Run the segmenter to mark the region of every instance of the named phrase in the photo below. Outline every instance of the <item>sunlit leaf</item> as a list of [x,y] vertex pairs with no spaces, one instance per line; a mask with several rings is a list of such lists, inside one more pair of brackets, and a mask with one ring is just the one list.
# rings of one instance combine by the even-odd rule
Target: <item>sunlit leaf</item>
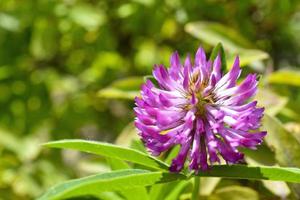
[[109,86],[105,88],[98,91],[98,96],[103,98],[114,99],[127,99],[131,100],[135,98],[137,96],[139,96],[139,90],[141,86],[141,85],[144,81],[143,77],[130,77],[128,78],[127,78],[115,81]]
[[161,169],[168,170],[168,165],[157,159],[153,157],[142,152],[136,150],[118,146],[112,144],[92,141],[83,140],[79,140],[73,139],[75,140],[63,140],[51,142],[44,144],[45,146],[49,147],[66,149],[70,149],[77,150],[85,152],[104,156],[124,160],[129,161],[135,163],[155,169]]
[[19,147],[21,143],[21,140],[18,138],[14,136],[14,134],[6,130],[2,129],[0,129],[0,147],[5,147],[3,148],[9,149],[9,150],[14,152],[17,153],[19,152]]
[[[263,120],[263,125],[264,129],[268,131],[268,135],[265,138],[266,143],[273,149],[275,153],[275,157],[280,166],[299,167],[300,167],[300,146],[298,142],[293,135],[294,134],[289,133],[280,122],[276,119],[267,115],[266,114]],[[291,187],[295,193],[296,194],[300,197],[300,185],[298,184],[290,184]]]
[[145,81],[149,80],[157,87],[159,87],[159,83],[157,81],[154,77],[155,76],[149,75],[142,77],[144,78],[144,82],[147,82]]
[[234,52],[228,56],[228,61],[227,59],[228,67],[232,65],[234,62],[234,58],[235,60],[236,55],[238,55],[240,59],[240,65],[243,66],[250,64],[253,62],[258,61],[264,60],[270,57],[269,56],[266,52],[265,52],[261,50],[255,49],[242,49],[244,48],[240,49],[236,52],[232,51]]
[[300,146],[300,123],[294,122],[290,122],[285,124],[284,123],[284,127],[291,133],[292,133],[299,143]]
[[167,200],[178,200],[179,195],[180,195],[185,188],[190,184],[192,183],[189,181],[182,181],[180,182],[174,187],[172,189],[169,193],[164,199]]
[[283,108],[280,112],[280,114],[291,119],[292,120],[298,121],[300,118],[300,113],[296,110],[292,108],[286,106],[286,107]]
[[120,196],[113,192],[103,192],[99,194],[95,194],[95,196],[100,198],[102,200],[124,200],[124,198],[120,197]]
[[[160,200],[166,198],[171,192],[172,194],[173,189],[177,187],[180,183],[181,181],[178,180],[178,181],[166,183],[164,184],[157,184],[152,186],[149,192],[150,200]],[[183,187],[183,186],[179,186],[178,190],[180,190],[181,187]],[[177,195],[175,194],[172,195],[173,198],[173,195]],[[179,191],[175,192],[177,193]]]
[[[173,188],[179,187],[178,189],[180,188],[184,186],[177,186],[181,183],[177,182],[173,182],[171,183],[161,184],[152,186],[150,190],[150,196],[151,200],[159,200],[164,198],[169,194],[167,193],[172,193]],[[164,160],[164,162],[168,164],[169,166],[171,163],[172,159],[174,159],[178,153],[180,149],[180,146],[178,145],[174,147],[173,147],[168,154]],[[175,194],[173,193],[170,198],[173,198],[176,193]]]
[[286,183],[281,181],[267,181],[263,180],[262,182],[264,186],[265,187],[274,194],[283,198],[285,198],[289,196],[290,192],[290,190]]
[[123,170],[117,171],[94,175],[83,178],[73,180],[57,185],[50,189],[42,196],[37,199],[42,200],[51,200],[60,199],[78,196],[98,194],[105,191],[117,191],[125,189],[134,188],[138,186],[146,186],[158,183],[168,182],[185,178],[183,175],[166,173],[162,172],[153,172],[146,170],[132,169],[130,170]]
[[72,9],[70,13],[70,17],[74,22],[88,30],[93,30],[97,29],[100,25],[104,24],[106,20],[106,17],[102,10],[98,10],[91,6],[87,4],[83,4],[81,5],[77,5],[74,7]]
[[[250,165],[257,166],[262,166],[266,165],[279,166],[276,163],[274,152],[272,152],[265,144],[261,144],[255,151],[247,149],[243,149],[243,153],[245,153],[245,158],[246,162]],[[285,182],[281,181],[272,181],[262,180],[262,184],[272,193],[281,197],[287,197],[290,193],[290,192],[289,188]]]
[[210,170],[204,172],[200,172],[197,176],[210,177],[220,177],[229,178],[242,179],[263,180],[274,180],[291,182],[300,183],[300,169],[298,168],[292,168],[274,167],[260,166],[234,165],[215,165],[217,166],[213,166]]
[[273,72],[272,73],[268,75],[267,79],[269,83],[280,84],[284,84],[294,86],[300,86],[300,71],[298,70],[281,70]]
[[141,86],[144,81],[144,77],[126,77],[128,78],[121,79],[114,81],[111,85],[111,87],[128,91],[133,90],[139,90]]
[[242,47],[249,48],[253,48],[252,44],[240,35],[237,31],[233,29],[218,23],[212,22],[206,22],[203,21],[199,22],[192,22],[187,24],[185,28],[186,31],[195,37],[202,40],[207,43],[212,45],[215,46],[220,42],[224,45],[224,47],[229,49],[235,51],[239,50]]
[[267,53],[257,49],[254,49],[254,47],[251,43],[241,36],[238,32],[233,29],[218,23],[200,21],[202,22],[194,22],[188,23],[185,27],[186,32],[210,45],[215,46],[219,44],[217,43],[222,43],[225,49],[229,51],[228,53],[227,68],[230,68],[234,60],[236,55],[238,54],[240,58],[240,62],[241,66],[243,66],[252,63],[252,62],[262,60],[268,58],[269,56]]
[[[45,146],[49,147],[58,148],[78,150],[85,152],[91,153],[104,156],[128,161],[156,169],[168,169],[168,165],[160,161],[153,157],[139,151],[127,148],[117,146],[112,144],[97,142],[81,140],[62,140],[46,143]],[[200,173],[199,176],[212,177],[220,177],[250,179],[275,180],[280,180],[290,182],[300,182],[300,169],[296,168],[286,168],[272,167],[262,166],[258,167],[242,165],[215,165],[210,170]]]
[[40,146],[39,144],[43,142],[44,136],[45,135],[36,135],[38,134],[24,136],[24,138],[20,138],[16,137],[13,133],[7,130],[3,129],[0,128],[0,147],[4,147],[4,148],[14,152],[21,161],[28,161],[34,159],[39,154],[40,150]]
[[200,192],[201,196],[209,196],[214,190],[221,180],[221,178],[215,177],[202,177],[200,180]]
[[139,96],[139,91],[126,91],[114,88],[103,88],[105,89],[101,89],[98,93],[98,97],[102,98],[113,99],[125,99],[132,100],[137,96]]
[[293,135],[293,134],[289,133],[280,122],[280,121],[274,118],[267,115],[265,115],[263,119],[263,125],[264,129],[268,132],[268,134],[265,138],[266,143],[274,150],[276,159],[279,163],[280,165],[284,166],[295,167],[299,167],[300,165],[300,146],[299,144]]
[[260,87],[255,97],[255,99],[257,99],[259,106],[264,107],[266,113],[272,116],[274,116],[280,112],[284,108],[288,101],[288,98],[281,96],[273,92],[269,89],[266,89],[262,87]]
[[31,38],[30,46],[30,50],[33,56],[40,60],[45,59],[49,59],[53,57],[58,47],[57,44],[57,33],[53,27],[53,22],[49,20],[41,18],[42,19],[37,20],[34,25],[33,35]]
[[115,142],[115,144],[122,146],[129,147],[135,139],[139,139],[139,137],[136,129],[133,123],[130,123],[124,128],[117,138]]
[[258,193],[254,190],[248,187],[236,186],[228,186],[217,190],[215,193],[208,197],[208,200],[221,200],[225,199],[236,200],[258,200],[259,198],[259,197]]
[[177,145],[171,149],[165,160],[166,163],[171,164],[172,160],[173,159],[178,155],[180,148],[180,147],[181,146]]
[[79,77],[84,83],[92,84],[93,83],[100,81],[106,77],[108,73],[109,72],[114,71],[118,71],[118,73],[124,73],[125,70],[126,72],[126,62],[124,58],[117,52],[111,51],[100,51],[93,59],[93,61],[90,66],[85,69]]
[[0,27],[6,30],[14,32],[18,31],[20,27],[20,24],[19,20],[15,17],[11,15],[4,13],[0,13]]
[[129,169],[131,168],[128,163],[127,163],[124,161],[118,159],[110,158],[105,159],[107,160],[107,162],[109,165],[112,171],[113,170],[125,169]]
[[268,166],[272,166],[276,165],[276,161],[274,152],[264,143],[263,144],[257,147],[257,149],[253,150],[244,148],[242,151],[245,155],[245,160],[246,160],[248,164],[253,165]]
[[[122,195],[122,196],[126,197],[127,200],[138,200],[143,199],[148,200],[149,198],[146,188],[142,187],[136,187],[134,188],[121,190],[120,192]],[[130,166],[125,162],[119,159],[107,158],[107,162],[108,162],[112,170],[113,170],[130,169]]]
[[219,54],[221,57],[221,68],[223,73],[225,73],[227,68],[226,61],[226,57],[224,49],[221,43],[218,43],[217,46],[214,47],[210,56],[210,60],[213,62]]

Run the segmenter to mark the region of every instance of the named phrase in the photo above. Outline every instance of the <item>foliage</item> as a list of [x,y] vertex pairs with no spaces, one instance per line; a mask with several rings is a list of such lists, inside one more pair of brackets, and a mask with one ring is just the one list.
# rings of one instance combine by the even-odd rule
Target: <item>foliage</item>
[[[57,199],[87,195],[97,195],[104,191],[122,191],[134,188],[138,186],[147,186],[162,183],[167,183],[184,179],[188,180],[194,174],[188,175],[165,172],[167,163],[157,165],[156,159],[142,152],[132,150],[114,145],[102,143],[92,142],[81,140],[64,140],[60,141],[47,143],[46,146],[50,147],[70,149],[74,149],[99,155],[99,154],[111,158],[116,158],[116,155],[125,160],[151,168],[157,171],[152,171],[137,169],[116,170],[112,172],[103,173],[69,181],[53,187],[44,195],[39,199]],[[243,165],[220,165],[212,167],[209,171],[199,173],[198,176],[207,177],[219,177],[243,179],[266,180],[273,180],[300,183],[300,168],[267,167],[263,166],[259,167],[254,167]],[[179,183],[181,187],[186,186],[185,182]],[[137,195],[133,193],[128,195],[127,199],[131,198],[128,196],[133,196]],[[177,191],[174,196],[174,198],[178,196]],[[147,196],[146,199],[151,198]]]
[[[171,1],[147,0],[121,1],[84,1],[80,0],[70,1],[47,0],[33,1],[2,0],[0,5],[0,102],[2,115],[0,117],[0,199],[32,199],[40,196],[51,187],[66,180],[73,179],[93,174],[110,174],[112,170],[128,170],[128,174],[133,173],[129,168],[143,169],[142,174],[153,173],[151,185],[160,176],[158,172],[153,172],[151,166],[143,166],[139,163],[129,163],[118,160],[124,158],[116,157],[106,158],[97,156],[84,154],[69,150],[55,151],[40,146],[41,143],[54,140],[76,138],[110,142],[132,149],[140,156],[145,155],[145,150],[137,138],[135,130],[130,123],[133,119],[133,97],[138,94],[140,85],[156,63],[167,64],[171,51],[192,52],[202,43],[208,53],[216,43],[222,42],[229,60],[238,53],[247,72],[261,72],[260,90],[256,98],[270,116],[265,118],[264,128],[271,134],[266,138],[266,143],[256,151],[245,151],[247,163],[254,166],[267,166],[300,167],[298,158],[300,117],[299,58],[300,46],[299,1],[295,0],[280,1],[272,0],[263,1],[251,0],[239,1],[217,0],[189,1],[177,0]],[[224,196],[233,199],[245,199],[249,196],[255,199],[297,198],[300,192],[299,185],[282,182],[247,180],[230,180],[226,178],[201,178],[200,195],[208,199],[220,199]],[[149,199],[189,199],[192,187],[191,179],[180,182],[173,182],[144,187],[127,188],[122,192],[104,192],[95,196],[96,199],[134,199],[133,194],[149,195]],[[173,154],[171,153],[162,156],[158,162],[168,163]],[[145,180],[144,185],[151,184]],[[230,60],[226,68],[231,66]]]

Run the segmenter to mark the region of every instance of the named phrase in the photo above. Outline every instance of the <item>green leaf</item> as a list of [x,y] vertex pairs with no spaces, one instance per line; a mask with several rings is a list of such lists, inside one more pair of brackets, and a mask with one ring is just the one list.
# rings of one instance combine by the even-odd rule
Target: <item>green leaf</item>
[[[272,166],[276,165],[275,155],[273,151],[264,143],[258,147],[255,151],[248,149],[243,149],[243,153],[245,154],[245,159],[248,164],[257,166],[261,166],[268,165],[268,166],[272,165]],[[290,192],[289,187],[288,187],[286,182],[280,181],[276,181],[262,180],[262,183],[264,186],[266,188],[271,192],[276,195],[282,197],[286,197],[288,196]]]
[[118,136],[115,142],[116,145],[118,145],[126,147],[130,147],[133,141],[138,140],[139,140],[138,132],[137,131],[136,127],[135,127],[133,122],[130,122],[121,132]]
[[213,166],[210,170],[204,172],[200,172],[197,176],[210,177],[220,177],[229,178],[242,179],[263,180],[271,180],[284,181],[289,182],[300,183],[300,169],[298,168],[293,168],[273,167],[261,166],[259,167],[243,165],[215,165],[217,166]]
[[[161,184],[152,186],[150,192],[150,196],[151,200],[157,200],[164,199],[166,195],[172,191],[173,189],[173,188],[177,187],[179,183],[177,182],[171,182],[173,183]],[[164,161],[165,163],[170,164],[171,164],[172,159],[174,159],[178,153],[180,149],[180,147],[181,146],[177,145],[170,150]]]
[[106,17],[103,11],[102,10],[98,10],[94,7],[87,4],[80,4],[82,5],[77,5],[72,8],[69,14],[69,17],[76,23],[81,26],[90,31],[96,30],[99,26],[103,25],[106,21]]
[[272,166],[276,165],[276,161],[274,152],[264,143],[263,144],[257,147],[257,149],[253,150],[245,148],[241,149],[241,150],[245,155],[245,159],[248,164],[258,166]]
[[166,184],[161,184],[153,185],[150,190],[149,195],[151,200],[158,200],[165,199],[166,196],[172,192],[174,188],[175,188],[179,185],[181,181],[177,180],[179,181],[164,183]]
[[266,59],[270,56],[267,53],[257,49],[252,48],[256,48],[248,41],[244,38],[234,29],[230,28],[218,23],[209,22],[205,22],[201,21],[202,22],[194,22],[188,23],[185,27],[186,32],[212,46],[217,46],[221,42],[224,48],[229,51],[227,63],[227,70],[231,66],[234,60],[236,55],[238,54],[240,58],[240,66],[244,66],[253,62]]
[[224,49],[222,44],[220,43],[218,43],[217,46],[214,47],[210,56],[210,60],[213,62],[218,55],[218,53],[221,57],[221,68],[223,73],[225,72],[227,68],[226,61],[226,57]]
[[144,187],[139,186],[139,187],[132,188],[128,189],[124,189],[121,191],[119,192],[128,200],[141,200],[141,199],[145,200],[149,200],[149,198],[146,188]]
[[279,70],[281,71],[276,71],[270,74],[267,78],[267,79],[269,83],[280,84],[284,84],[294,86],[300,86],[300,71],[298,70]]
[[180,195],[185,188],[190,184],[192,183],[189,181],[182,181],[180,182],[173,188],[172,189],[168,195],[163,199],[165,200],[177,200]]
[[130,170],[123,170],[111,172],[89,176],[84,178],[76,179],[57,185],[51,188],[42,196],[37,199],[42,200],[51,200],[67,198],[85,195],[89,195],[98,194],[102,192],[109,191],[116,191],[125,189],[134,188],[138,186],[145,186],[152,185],[158,183],[163,183],[187,178],[184,176],[179,174],[175,174],[160,172],[152,172],[147,170],[133,169]]
[[104,156],[117,159],[129,161],[135,163],[155,169],[159,169],[168,170],[168,165],[157,159],[149,155],[139,151],[107,143],[93,141],[81,140],[62,140],[58,141],[51,142],[44,144],[44,146],[56,148],[69,149],[77,150],[85,152]]
[[144,82],[144,77],[128,77],[126,78],[114,81],[111,85],[111,87],[119,89],[128,91],[135,90],[139,90],[141,86]]
[[125,99],[132,100],[137,96],[139,96],[139,91],[126,91],[114,88],[106,88],[99,90],[97,96],[101,98],[114,99]]
[[180,145],[177,145],[172,148],[164,161],[166,163],[171,164],[172,160],[177,156],[180,150]]
[[46,59],[50,59],[54,56],[56,52],[58,47],[57,39],[57,32],[56,32],[54,23],[50,20],[41,18],[41,19],[36,20],[34,24],[34,29],[31,38],[31,40],[29,48],[32,55],[37,59],[41,60]]
[[[146,188],[142,187],[138,187],[130,189],[125,189],[119,192],[128,200],[138,200],[142,199],[144,200],[148,200],[149,198]],[[110,166],[112,170],[129,169],[130,169],[130,166],[125,162],[119,159],[107,158],[108,163]]]
[[[86,152],[104,156],[128,161],[155,169],[161,169],[168,170],[168,165],[157,159],[142,152],[135,150],[127,148],[121,147],[111,144],[91,141],[79,140],[60,140],[62,141],[57,141],[46,143],[45,146],[49,147],[71,149],[78,150]],[[213,166],[212,169],[205,172],[201,172],[199,176],[218,177],[236,178],[247,179],[277,180],[279,180],[290,182],[300,182],[300,169],[296,168],[289,168],[269,167],[265,166],[257,167],[242,165],[220,165],[218,166]],[[299,158],[298,160],[293,162],[299,162]],[[298,144],[296,140],[294,141]]]
[[286,130],[279,120],[268,115],[265,115],[263,119],[263,127],[268,133],[268,135],[264,138],[269,147],[274,150],[276,159],[281,166],[298,167],[300,167],[300,146],[298,142],[293,135]]
[[28,136],[22,138],[18,137],[12,132],[9,131],[2,128],[0,128],[0,147],[3,147],[10,151],[14,152],[21,161],[28,161],[32,160],[37,157],[40,151],[40,147],[39,144],[43,142],[43,138],[38,136],[40,136],[41,135],[34,134],[26,135]]
[[[287,106],[283,108],[280,110],[280,114],[284,117],[290,118],[293,121],[299,121],[300,119],[300,114],[297,109],[297,105],[296,106],[296,110],[295,108],[291,108],[289,104],[289,107],[287,107]],[[296,103],[298,102],[293,102],[293,104],[298,104]]]
[[204,41],[205,42],[214,46],[218,44],[220,41],[224,46],[224,47],[232,51],[236,51],[240,49],[241,47],[248,48],[253,48],[252,44],[240,35],[236,30],[223,25],[219,23],[211,22],[200,21],[198,22],[193,22],[189,23],[185,26],[185,30],[189,33],[195,37]]
[[236,52],[234,52],[229,56],[228,61],[228,66],[231,66],[233,63],[237,53],[238,56],[239,54],[240,61],[240,65],[243,66],[250,64],[253,62],[258,61],[264,60],[269,58],[269,54],[261,50],[257,49],[247,49],[241,48]]
[[20,23],[19,19],[12,15],[7,14],[2,12],[1,14],[0,12],[0,27],[4,29],[9,31],[16,32],[20,29]]
[[15,134],[9,131],[2,128],[0,128],[0,147],[3,148],[3,147],[18,154],[20,150],[19,148],[22,143],[21,139],[15,136]]
[[104,192],[100,194],[96,194],[94,195],[102,200],[113,200],[111,199],[116,200],[124,200],[124,199],[115,193],[113,192]]
[[209,196],[214,190],[221,180],[221,178],[215,177],[202,177],[200,181],[200,195],[203,196]]
[[133,140],[131,146],[130,144],[130,148],[137,150],[146,154],[148,153],[146,148],[141,140]]
[[215,193],[210,196],[209,196],[208,200],[221,200],[225,199],[236,200],[258,200],[259,198],[259,197],[258,193],[254,190],[248,187],[236,186],[229,186],[217,190]]
[[290,132],[291,132],[299,143],[300,146],[300,123],[294,122],[289,122],[285,124],[284,123],[284,127]]
[[148,75],[143,77],[144,78],[144,82],[147,82],[145,81],[149,80],[157,87],[159,87],[159,84],[155,78],[151,75]]
[[260,87],[255,97],[258,101],[259,106],[264,107],[266,113],[272,116],[276,116],[279,112],[283,110],[286,105],[288,101],[288,98],[281,96],[273,92],[269,89],[267,89]]
[[108,158],[106,159],[109,166],[110,166],[111,170],[127,169],[130,169],[131,168],[128,163],[125,162],[121,160],[112,158]]
[[131,100],[133,99],[140,94],[139,91],[141,86],[144,81],[144,78],[142,77],[129,77],[127,78],[126,78],[115,81],[109,86],[98,91],[98,96],[103,98],[114,99],[127,99]]
[[287,198],[291,192],[288,186],[285,182],[281,181],[267,181],[263,180],[262,182],[264,186],[265,187],[271,192],[277,196],[279,196],[283,199],[287,199]]
[[[300,146],[297,140],[294,136],[294,135],[287,131],[281,123],[280,121],[275,118],[271,117],[272,116],[265,115],[263,119],[263,126],[265,130],[267,130],[268,134],[265,138],[265,140],[269,147],[274,150],[275,154],[275,157],[277,161],[280,166],[299,167],[300,167]],[[298,184],[289,184],[289,185],[294,192],[299,198],[300,196],[300,185]]]

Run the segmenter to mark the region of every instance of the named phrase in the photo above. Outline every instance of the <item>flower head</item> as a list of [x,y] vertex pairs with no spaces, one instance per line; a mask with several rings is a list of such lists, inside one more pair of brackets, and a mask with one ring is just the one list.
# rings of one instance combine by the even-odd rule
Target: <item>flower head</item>
[[261,143],[266,132],[257,131],[260,125],[260,121],[265,109],[256,107],[257,101],[249,101],[249,98],[253,97],[257,89],[258,82],[255,74],[249,74],[240,84],[236,84],[241,72],[237,56],[230,71],[224,75],[221,73],[221,59],[218,55],[214,61],[207,60],[206,55],[203,49],[200,47],[196,53],[194,63],[188,55],[182,64],[177,52],[173,53],[170,60],[170,68],[168,69],[161,65],[156,66],[152,73],[159,86],[157,87],[149,80],[142,86],[141,93],[141,97],[136,97],[135,101],[136,105],[135,110],[136,117],[135,124],[143,141],[150,152],[156,156],[176,145],[180,145],[180,150],[177,156],[172,161],[170,171],[176,172],[181,171],[187,158],[189,159],[189,168],[196,171],[205,170],[214,163],[220,163],[221,156],[228,163],[236,163],[243,160],[243,154],[238,151],[238,147],[244,147],[254,149]]

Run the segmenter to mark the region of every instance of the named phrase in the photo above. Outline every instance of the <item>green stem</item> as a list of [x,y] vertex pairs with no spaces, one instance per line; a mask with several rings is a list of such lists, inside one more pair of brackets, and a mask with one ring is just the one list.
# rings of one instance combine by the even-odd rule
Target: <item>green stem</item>
[[200,178],[199,176],[195,176],[194,179],[194,186],[192,196],[192,200],[198,200],[199,198],[200,184]]

